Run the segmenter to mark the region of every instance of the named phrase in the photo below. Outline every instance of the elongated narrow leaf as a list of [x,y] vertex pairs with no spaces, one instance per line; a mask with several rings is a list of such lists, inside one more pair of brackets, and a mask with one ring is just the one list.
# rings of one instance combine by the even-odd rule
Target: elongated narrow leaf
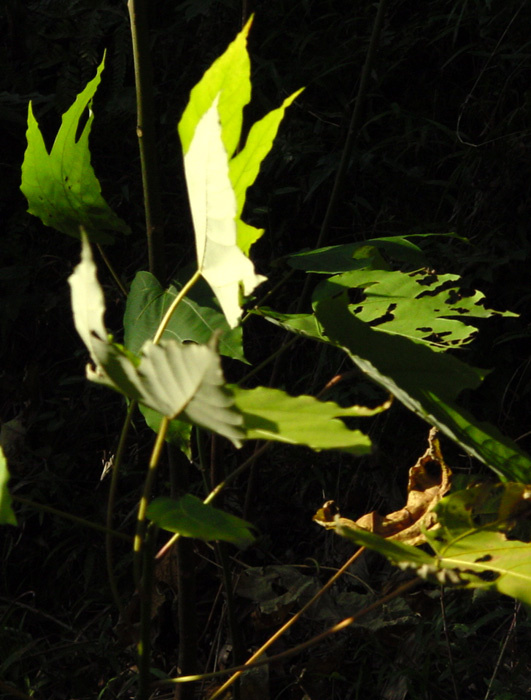
[[218,97],[199,122],[185,158],[185,171],[195,233],[198,268],[215,293],[230,327],[236,327],[241,316],[240,293],[248,295],[266,278],[255,273],[253,265],[237,245],[237,228],[236,224],[237,208],[236,198],[229,175],[228,157],[221,138],[222,132],[218,112]]
[[[101,187],[92,167],[88,141],[94,116],[91,107],[92,99],[100,82],[104,64],[102,60],[95,77],[77,97],[74,103],[62,117],[61,125],[49,154],[29,103],[28,114],[27,147],[22,168],[22,178],[21,189],[29,203],[29,212],[41,219],[44,224],[76,238],[80,238],[80,226],[83,226],[92,241],[104,243],[113,242],[112,230],[126,234],[131,232],[129,228],[110,208],[101,195]],[[87,109],[88,117],[77,139],[80,123]]]
[[204,504],[201,500],[191,494],[187,494],[180,499],[161,498],[155,499],[148,507],[146,516],[163,529],[188,537],[209,541],[220,540],[232,543],[241,548],[245,548],[254,541],[254,537],[250,530],[251,525],[245,521],[212,506]]
[[251,246],[262,234],[263,230],[257,229],[246,224],[240,220],[247,190],[254,182],[259,172],[261,163],[270,151],[286,109],[303,90],[300,89],[285,99],[280,107],[270,112],[252,126],[243,149],[229,162],[229,175],[235,192],[237,204],[238,245],[247,256]]
[[[221,331],[218,347],[220,354],[244,361],[242,343],[242,328],[230,329],[223,314],[211,305],[207,306],[205,302],[199,304],[195,295],[198,285],[192,290],[190,297],[185,297],[172,316],[162,338],[167,339],[171,338],[180,342],[207,343],[215,331]],[[129,291],[124,318],[124,344],[131,351],[138,354],[144,342],[153,338],[167,310],[177,295],[177,289],[172,285],[164,291],[159,282],[151,273],[143,271],[137,273]],[[203,281],[205,289],[210,289]]]
[[371,443],[369,437],[358,430],[350,430],[339,417],[363,417],[375,415],[389,407],[389,402],[374,409],[362,406],[342,407],[333,402],[323,402],[306,395],[293,397],[281,390],[263,387],[248,390],[233,386],[229,386],[236,405],[243,415],[243,426],[247,439],[262,439],[307,446],[317,451],[328,449],[340,450],[358,455],[370,453]]
[[487,318],[495,314],[515,317],[511,312],[497,312],[484,308],[485,295],[478,291],[464,297],[459,288],[459,275],[443,274],[421,270],[406,274],[399,271],[367,269],[360,269],[335,276],[320,284],[314,292],[314,302],[337,295],[339,288],[363,288],[365,297],[350,307],[357,318],[382,331],[404,336],[429,345],[434,349],[444,350],[450,347],[458,347],[471,341],[478,330],[468,322],[472,319]]
[[8,488],[8,482],[10,477],[6,460],[2,449],[0,446],[0,525],[7,524],[16,526],[17,522],[16,517],[12,509],[12,500]]
[[336,299],[327,299],[316,305],[316,318],[321,327],[320,338],[324,335],[347,352],[356,365],[373,380],[388,390],[407,407],[429,423],[463,446],[469,453],[486,464],[504,478],[527,483],[531,482],[531,458],[490,424],[479,422],[454,402],[462,390],[476,388],[482,380],[482,373],[451,356],[437,353],[424,345],[420,345],[406,338],[375,330],[348,311],[348,300],[343,296]]
[[181,414],[192,422],[225,436],[239,446],[243,434],[239,426],[243,420],[234,407],[232,398],[226,391],[219,356],[214,347],[215,337],[210,345],[182,344],[170,339],[155,345],[149,341],[143,345],[139,358],[120,346],[108,340],[103,321],[105,308],[103,294],[97,279],[95,266],[88,241],[83,237],[81,262],[75,269],[69,280],[72,291],[72,303],[76,328],[88,349],[94,366],[87,366],[87,378],[110,387],[171,419]]

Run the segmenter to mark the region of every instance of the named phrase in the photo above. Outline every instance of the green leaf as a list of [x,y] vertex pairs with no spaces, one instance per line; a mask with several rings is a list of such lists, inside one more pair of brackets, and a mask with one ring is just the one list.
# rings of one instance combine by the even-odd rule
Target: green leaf
[[335,449],[358,455],[371,453],[371,443],[369,437],[357,430],[350,430],[338,417],[363,417],[375,415],[388,408],[388,403],[373,409],[362,406],[342,407],[333,402],[322,402],[310,396],[304,395],[293,397],[281,390],[264,387],[245,389],[233,385],[229,385],[235,404],[243,416],[243,426],[247,439],[260,439],[308,446],[314,450]]
[[190,494],[187,494],[178,500],[163,497],[155,499],[147,508],[147,517],[165,530],[189,537],[200,539],[206,541],[220,540],[232,543],[241,548],[245,548],[255,540],[250,530],[251,525],[242,519],[205,504],[198,498]]
[[243,434],[239,426],[243,420],[234,407],[232,399],[223,386],[224,382],[219,356],[214,347],[217,340],[215,336],[209,345],[181,344],[171,339],[155,345],[150,341],[143,345],[139,359],[127,350],[108,340],[103,321],[105,308],[103,294],[96,277],[96,269],[88,241],[83,235],[82,246],[82,259],[69,279],[72,292],[72,302],[75,326],[88,349],[95,367],[87,366],[87,377],[92,381],[108,386],[172,419],[180,415],[193,423],[223,435],[239,446]]
[[350,540],[361,546],[365,546],[378,552],[387,558],[392,563],[399,566],[406,564],[409,566],[418,567],[427,566],[436,568],[436,559],[431,555],[411,545],[394,540],[387,539],[381,536],[359,527],[355,527],[355,523],[348,525],[342,524],[340,520],[334,529],[337,534]]
[[280,107],[270,112],[252,126],[243,149],[229,162],[229,174],[236,197],[237,205],[236,213],[238,226],[238,246],[247,255],[252,244],[262,235],[263,231],[250,226],[240,220],[247,190],[254,182],[259,172],[261,163],[270,151],[286,109],[303,90],[300,89],[285,99]]
[[[112,231],[128,234],[131,230],[110,208],[101,195],[101,187],[92,167],[88,141],[94,115],[91,109],[92,99],[100,82],[104,64],[103,60],[94,78],[77,97],[74,103],[62,117],[61,125],[49,154],[33,113],[30,101],[28,111],[27,147],[22,168],[22,178],[21,189],[29,203],[28,212],[40,218],[44,224],[73,237],[80,238],[80,226],[84,227],[90,239],[95,242],[108,243],[113,241]],[[88,107],[88,116],[78,139],[76,139],[81,120]]]
[[218,113],[218,97],[198,123],[190,146],[185,156],[185,171],[195,235],[198,268],[216,295],[230,327],[237,325],[241,316],[240,289],[247,296],[266,278],[255,273],[253,265],[237,245],[237,202],[230,178],[227,153],[222,141],[222,129]]
[[10,477],[7,463],[2,449],[0,446],[0,524],[7,524],[17,526],[17,522],[16,517],[12,509],[12,500],[8,488],[8,482]]
[[[244,361],[241,328],[230,329],[223,314],[216,309],[203,303],[198,303],[194,297],[195,287],[188,296],[184,298],[174,312],[162,337],[164,339],[172,338],[180,342],[207,343],[215,331],[221,331],[218,348],[220,354]],[[151,273],[143,271],[137,273],[129,291],[124,318],[124,342],[126,347],[137,355],[145,341],[153,338],[165,314],[178,292],[175,286],[171,285],[168,290],[163,290],[159,282]]]
[[526,483],[531,482],[531,458],[490,424],[478,422],[454,401],[463,389],[476,389],[483,377],[482,372],[463,363],[451,356],[434,352],[428,346],[418,344],[406,338],[375,330],[349,312],[347,300],[344,295],[337,299],[327,299],[317,304],[316,311],[317,320],[321,326],[320,339],[325,335],[332,342],[345,350],[357,366],[374,381],[388,390],[408,408],[432,425],[439,427],[442,432],[458,443],[472,455],[486,464],[503,478]]
[[199,83],[192,89],[189,102],[178,125],[178,130],[184,154],[186,156],[192,143],[199,122],[212,107],[214,101],[218,98],[218,109],[222,133],[222,141],[228,157],[232,156],[238,145],[242,127],[244,106],[249,102],[251,93],[250,62],[246,46],[248,34],[252,23],[251,18],[222,56],[217,59],[205,73]]
[[439,275],[422,269],[407,274],[397,271],[362,269],[334,276],[317,287],[314,293],[314,302],[335,296],[341,288],[364,288],[365,298],[350,307],[356,317],[381,331],[401,335],[429,345],[434,349],[444,350],[450,347],[458,347],[472,340],[478,329],[466,322],[472,318],[487,318],[493,315],[517,316],[509,312],[498,312],[487,309],[483,306],[486,297],[478,290],[470,296],[464,296],[456,283],[460,279],[458,275]]

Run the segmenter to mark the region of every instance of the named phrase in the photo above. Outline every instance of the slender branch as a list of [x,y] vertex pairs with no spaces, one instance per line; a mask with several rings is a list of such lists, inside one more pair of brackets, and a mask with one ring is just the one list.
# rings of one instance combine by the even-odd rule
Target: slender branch
[[[245,665],[248,665],[259,659],[266,650],[275,642],[320,598],[353,563],[362,553],[366,549],[361,546],[327,582],[301,609],[278,630],[249,658]],[[213,700],[227,690],[238,677],[242,675],[243,671],[237,671],[234,675],[229,678],[215,693],[209,700]]]
[[[403,594],[423,580],[417,577],[405,583],[395,590],[352,616],[345,619],[318,635],[286,651],[248,665],[244,665],[206,674],[185,677],[185,676],[157,681],[152,684],[152,688],[173,684],[201,681],[240,671],[247,671],[265,665],[282,661],[323,641],[334,634],[344,630],[364,616]],[[213,695],[210,700],[217,696]]]
[[150,272],[162,283],[165,277],[165,267],[163,221],[157,156],[153,96],[153,84],[147,16],[147,0],[128,0],[134,62],[137,109],[137,133],[141,163],[147,241]]
[[164,416],[161,421],[158,434],[151,455],[147,475],[144,484],[143,493],[138,507],[136,534],[134,540],[135,570],[135,579],[139,585],[141,569],[143,542],[144,538],[146,513],[149,499],[156,471],[165,439],[169,422],[168,418]]
[[35,509],[52,514],[80,525],[109,535],[116,538],[131,542],[132,538],[128,535],[114,530],[110,530],[106,527],[92,522],[85,519],[40,503],[16,495],[12,495],[13,500],[29,506]]

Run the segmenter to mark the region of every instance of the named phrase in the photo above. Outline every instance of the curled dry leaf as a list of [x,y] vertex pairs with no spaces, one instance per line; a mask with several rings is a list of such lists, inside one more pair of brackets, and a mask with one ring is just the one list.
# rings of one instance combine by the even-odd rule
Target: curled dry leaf
[[408,492],[407,502],[404,508],[384,516],[375,511],[367,514],[355,521],[341,517],[333,501],[329,501],[312,517],[316,522],[328,529],[334,529],[338,523],[348,527],[361,527],[380,536],[412,545],[417,545],[426,541],[423,530],[431,528],[433,521],[433,509],[450,488],[451,471],[445,463],[441,453],[436,428],[431,428],[428,439],[429,445],[426,451],[409,471]]

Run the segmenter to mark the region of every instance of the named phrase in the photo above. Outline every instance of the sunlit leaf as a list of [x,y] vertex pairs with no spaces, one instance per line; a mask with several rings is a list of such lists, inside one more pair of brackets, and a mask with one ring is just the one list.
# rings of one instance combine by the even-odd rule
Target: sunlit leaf
[[340,417],[365,417],[375,415],[389,407],[389,402],[373,409],[362,406],[342,407],[333,402],[323,402],[306,395],[292,397],[282,390],[263,387],[252,389],[245,389],[230,385],[236,407],[243,415],[243,426],[247,439],[271,440],[291,444],[305,445],[315,450],[335,449],[360,455],[371,452],[371,442],[368,436],[359,431],[348,429]]
[[197,126],[206,113],[211,109],[214,102],[218,97],[218,110],[222,132],[222,141],[228,157],[232,157],[239,143],[242,126],[244,106],[249,102],[251,93],[250,62],[247,50],[247,38],[253,20],[249,21],[223,54],[207,70],[200,81],[191,91],[190,99],[178,125],[178,130],[185,157],[193,140]]
[[171,339],[155,344],[150,341],[144,344],[139,357],[108,339],[103,322],[105,308],[103,294],[96,277],[96,269],[88,241],[83,237],[81,262],[75,269],[69,280],[72,292],[72,304],[76,328],[88,349],[94,366],[87,366],[87,376],[90,380],[110,387],[171,419],[180,415],[193,423],[223,435],[239,446],[243,434],[239,426],[243,420],[234,407],[230,394],[225,390],[219,355],[215,349],[216,337],[207,345],[183,344]]
[[12,500],[8,488],[8,482],[10,477],[7,463],[2,449],[0,446],[0,525],[7,524],[16,526],[17,522],[16,517],[12,509]]
[[[95,242],[113,242],[112,230],[126,234],[131,232],[129,228],[110,208],[101,195],[101,187],[92,167],[88,141],[94,115],[91,108],[92,99],[100,82],[104,64],[103,60],[94,78],[77,97],[73,105],[63,114],[60,127],[50,153],[47,149],[32,110],[31,101],[28,110],[27,147],[22,168],[22,178],[21,189],[28,201],[30,213],[40,218],[44,224],[76,238],[80,238],[80,226],[84,227],[90,239]],[[88,109],[88,115],[84,126],[82,120]]]
[[482,372],[459,361],[455,357],[434,352],[428,346],[416,343],[406,338],[376,330],[354,316],[348,309],[348,300],[344,296],[336,299],[328,299],[316,304],[316,319],[320,326],[320,339],[325,336],[332,342],[345,350],[357,366],[370,378],[385,388],[408,408],[462,446],[472,455],[486,464],[504,478],[526,483],[531,482],[531,458],[514,443],[503,436],[493,425],[476,421],[470,414],[454,402],[462,390],[478,388],[482,378]]
[[185,171],[195,233],[198,268],[215,293],[230,327],[236,327],[241,316],[240,292],[247,296],[266,278],[255,273],[253,265],[237,245],[237,228],[236,224],[237,208],[236,198],[229,176],[227,153],[221,139],[221,127],[217,108],[218,98],[200,120],[185,158]]
[[198,498],[190,494],[187,494],[178,500],[163,497],[155,499],[148,507],[146,516],[163,529],[188,537],[209,541],[220,540],[232,543],[241,548],[245,548],[255,540],[250,530],[251,525],[242,519],[222,511],[210,505],[206,505]]
[[477,291],[470,295],[462,295],[459,286],[459,276],[450,274],[442,275],[422,269],[408,274],[389,270],[360,269],[335,276],[317,286],[314,295],[314,302],[337,295],[341,288],[350,289],[360,288],[364,290],[364,297],[350,307],[355,316],[379,330],[408,337],[418,342],[423,342],[435,349],[445,350],[449,347],[457,347],[471,341],[478,330],[468,322],[477,318],[487,318],[496,314],[503,316],[517,316],[509,312],[498,312],[484,308],[485,295]]
[[237,204],[238,246],[247,255],[252,244],[262,235],[263,231],[250,226],[240,220],[248,187],[253,184],[259,172],[261,163],[270,151],[286,109],[302,91],[302,88],[286,98],[280,107],[270,112],[257,122],[252,125],[244,147],[229,163],[229,175],[235,192]]

